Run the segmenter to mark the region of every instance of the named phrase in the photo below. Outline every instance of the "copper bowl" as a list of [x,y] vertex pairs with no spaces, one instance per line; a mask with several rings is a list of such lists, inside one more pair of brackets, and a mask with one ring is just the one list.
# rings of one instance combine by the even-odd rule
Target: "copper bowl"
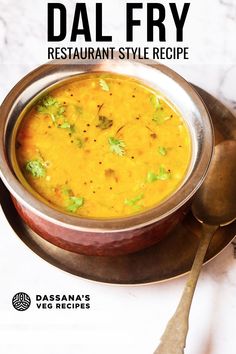
[[[0,110],[0,176],[11,194],[19,214],[28,225],[43,238],[60,247],[73,252],[89,255],[113,256],[131,253],[153,245],[168,234],[173,228],[183,218],[193,196],[202,183],[207,172],[212,155],[213,145],[213,129],[209,115],[202,101],[194,89],[180,76],[165,66],[155,63],[155,67],[135,61],[106,60],[98,63],[75,62],[71,63],[50,63],[39,67],[21,80],[11,91],[5,99]],[[111,72],[129,76],[139,79],[150,87],[162,92],[177,108],[182,114],[189,128],[192,144],[192,156],[190,165],[185,179],[177,191],[162,203],[142,213],[123,218],[103,219],[82,218],[65,214],[49,206],[30,192],[17,178],[11,159],[12,133],[14,127],[21,112],[39,95],[45,92],[51,87],[80,74],[93,71],[100,72]]]

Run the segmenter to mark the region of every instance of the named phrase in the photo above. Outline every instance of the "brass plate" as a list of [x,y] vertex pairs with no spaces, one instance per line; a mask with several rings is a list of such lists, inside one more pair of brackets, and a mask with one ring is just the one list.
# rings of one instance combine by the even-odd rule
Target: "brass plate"
[[[98,257],[79,255],[59,248],[51,244],[30,230],[21,220],[14,207],[9,194],[0,180],[0,201],[5,215],[12,228],[25,244],[35,253],[48,262],[65,271],[87,279],[105,283],[120,284],[144,284],[169,280],[186,273],[190,270],[199,240],[200,228],[200,224],[192,217],[191,212],[187,215],[183,222],[167,237],[156,245],[144,250],[130,255],[115,257]],[[236,119],[233,115],[225,106],[212,96],[200,88],[195,87],[201,96],[207,107],[211,115],[213,121],[216,140],[216,144],[227,139],[236,139]],[[218,229],[211,242],[205,261],[206,262],[213,258],[225,248],[233,239],[236,233],[236,222]]]

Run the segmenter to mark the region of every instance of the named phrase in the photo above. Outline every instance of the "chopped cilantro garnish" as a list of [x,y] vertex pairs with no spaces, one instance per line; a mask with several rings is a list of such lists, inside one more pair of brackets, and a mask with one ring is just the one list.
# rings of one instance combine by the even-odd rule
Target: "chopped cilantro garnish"
[[107,129],[113,125],[113,120],[111,120],[104,116],[99,116],[99,123],[97,124],[97,128],[98,127],[103,130]]
[[63,187],[62,189],[62,193],[67,196],[73,196],[73,192],[72,189],[71,189],[67,187]]
[[163,156],[165,156],[167,153],[167,149],[165,147],[161,146],[159,146],[158,149],[159,154]]
[[99,82],[99,84],[103,90],[108,92],[110,90],[109,86],[105,80],[104,79],[100,79]]
[[163,114],[161,114],[161,111],[158,111],[154,113],[153,116],[152,120],[159,125],[163,124],[166,121],[170,119],[170,116],[163,116]]
[[147,178],[147,182],[151,183],[152,182],[156,181],[158,178],[157,179],[157,174],[153,173],[155,172],[150,171],[149,173],[148,171]]
[[71,125],[66,121],[64,122],[60,125],[58,125],[59,128],[64,129],[70,129],[71,127]]
[[170,178],[170,173],[162,166],[160,166],[158,175],[158,179],[161,180],[166,180]]
[[78,138],[77,137],[75,142],[77,146],[77,147],[82,148],[83,147],[83,143],[82,139]]
[[71,124],[65,120],[64,121],[62,124],[58,124],[57,127],[63,129],[67,129],[71,132],[69,133],[74,133],[75,131],[75,125],[73,124]]
[[56,120],[60,118],[63,118],[63,114],[65,111],[65,107],[54,98],[55,97],[49,96],[47,96],[40,101],[39,102],[37,106],[37,111],[40,113],[44,114],[48,114],[51,118],[54,124],[55,124]]
[[153,172],[148,172],[147,177],[147,182],[151,183],[158,180],[162,180],[162,181],[166,180],[170,178],[170,173],[162,166],[160,166],[159,171],[159,173],[157,174]]
[[75,133],[76,130],[75,125],[76,124],[70,124],[70,129],[69,127],[70,133]]
[[165,110],[161,107],[161,103],[159,98],[154,94],[150,96],[150,99],[151,103],[155,110],[154,114],[153,112],[152,120],[159,125],[163,124],[163,123],[171,118],[171,117],[166,115]]
[[65,107],[64,106],[60,106],[58,110],[58,114],[59,116],[63,115],[63,114],[65,111]]
[[150,101],[153,106],[155,110],[159,109],[161,105],[160,100],[155,94],[151,95],[150,100]]
[[69,199],[71,203],[70,204],[67,208],[67,211],[74,213],[82,206],[83,206],[84,202],[84,198],[83,197],[79,197],[71,196]]
[[128,206],[136,206],[136,203],[142,199],[144,195],[142,194],[140,195],[139,195],[131,199],[125,199],[124,204]]
[[56,104],[58,104],[57,100],[53,97],[48,95],[48,96],[45,97],[41,100],[39,105],[38,108],[39,112],[42,109],[53,106]]
[[31,174],[32,176],[37,178],[44,177],[46,173],[46,169],[42,162],[38,160],[34,160],[27,162],[25,166],[25,170]]
[[140,211],[143,207],[144,206],[138,205],[134,205],[134,210],[136,211]]
[[110,150],[114,153],[120,156],[123,156],[125,152],[125,150],[124,149],[126,145],[125,144],[123,140],[120,140],[113,137],[109,137],[108,140],[110,146]]

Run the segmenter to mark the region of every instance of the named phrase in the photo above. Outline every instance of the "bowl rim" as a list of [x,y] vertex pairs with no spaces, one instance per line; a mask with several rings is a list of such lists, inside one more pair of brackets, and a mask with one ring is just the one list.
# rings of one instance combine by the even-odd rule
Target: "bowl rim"
[[[6,128],[9,122],[14,106],[19,101],[19,97],[34,83],[46,77],[52,76],[60,71],[67,71],[72,74],[61,78],[61,80],[86,72],[100,71],[100,63],[87,63],[79,61],[71,64],[56,60],[49,62],[38,67],[22,78],[12,89],[6,97],[0,108],[0,176],[5,185],[14,198],[27,209],[47,221],[62,227],[87,232],[105,233],[106,232],[118,232],[138,229],[165,219],[170,216],[184,205],[192,198],[203,182],[207,173],[213,153],[214,143],[214,134],[212,122],[208,111],[200,96],[190,84],[178,74],[168,67],[155,61],[149,60],[144,63],[138,60],[126,60],[133,65],[147,67],[153,70],[158,70],[162,73],[178,83],[181,87],[193,101],[200,111],[206,128],[203,132],[206,136],[203,142],[202,153],[198,162],[198,174],[195,170],[181,187],[160,204],[143,212],[125,217],[107,219],[97,218],[87,218],[70,215],[53,208],[41,201],[32,194],[20,183],[10,165],[7,149],[9,148],[6,140]],[[114,60],[103,60],[102,63],[114,65],[122,65],[122,60],[112,59]],[[35,95],[34,94],[22,109],[32,100]],[[54,83],[45,84],[45,89]],[[57,79],[54,84],[58,83]]]

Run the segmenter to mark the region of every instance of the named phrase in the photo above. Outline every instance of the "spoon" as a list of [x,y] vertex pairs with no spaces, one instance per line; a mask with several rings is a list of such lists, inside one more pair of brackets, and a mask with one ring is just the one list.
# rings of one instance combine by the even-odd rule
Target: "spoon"
[[186,339],[188,331],[188,325],[190,309],[197,282],[204,260],[207,250],[213,235],[217,228],[230,223],[236,218],[236,141],[232,140],[226,140],[215,147],[214,155],[212,161],[208,174],[203,184],[196,195],[192,205],[192,211],[195,218],[202,223],[202,233],[199,244],[191,270],[181,298],[175,313],[169,321],[163,334],[159,345],[153,354],[183,354],[186,343]]

